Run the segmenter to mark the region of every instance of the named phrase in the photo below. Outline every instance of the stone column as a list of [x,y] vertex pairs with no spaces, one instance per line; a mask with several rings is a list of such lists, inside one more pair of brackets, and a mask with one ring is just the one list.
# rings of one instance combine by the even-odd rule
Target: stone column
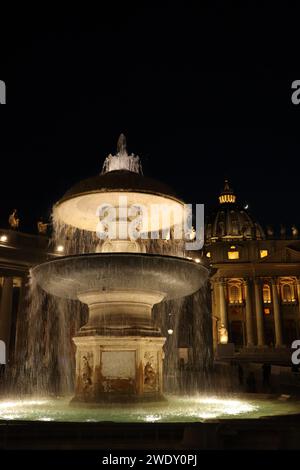
[[253,332],[252,308],[251,287],[250,280],[248,279],[244,281],[245,292],[246,308],[246,322],[247,342],[247,346],[250,347],[254,345]]
[[281,317],[277,286],[276,282],[276,278],[271,280],[272,289],[272,293],[273,309],[274,314],[275,334],[275,347],[279,347],[283,346],[282,333]]
[[4,341],[6,348],[7,360],[8,358],[9,346],[11,326],[12,304],[13,296],[13,277],[5,277],[3,283],[1,300],[0,309],[0,340]]
[[260,348],[261,347],[265,345],[264,330],[263,303],[262,294],[262,285],[260,279],[255,278],[257,279],[254,280],[255,298],[256,315],[257,335],[257,344]]
[[222,281],[221,281],[217,284],[219,284],[219,295],[220,303],[219,307],[220,315],[220,320],[221,322],[227,330],[228,332],[228,319],[227,306],[225,292],[226,286],[226,282]]

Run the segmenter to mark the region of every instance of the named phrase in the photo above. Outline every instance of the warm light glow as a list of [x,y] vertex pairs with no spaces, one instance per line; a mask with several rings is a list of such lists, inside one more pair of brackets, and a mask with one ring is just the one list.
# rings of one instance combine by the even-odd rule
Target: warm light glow
[[224,324],[221,324],[219,328],[219,342],[222,344],[227,344],[228,342],[228,331]]
[[202,262],[201,261],[199,258],[195,258],[195,262],[198,263]]
[[296,296],[295,279],[291,277],[287,277],[283,278],[280,278],[280,283],[281,299],[283,303],[295,303],[296,301]]
[[234,281],[228,284],[228,291],[229,303],[232,304],[242,304],[243,300],[242,291],[242,287],[241,282],[237,281]]
[[168,329],[168,334],[171,335],[173,334],[173,329],[169,328],[171,329]]
[[249,403],[243,402],[239,400],[226,399],[222,399],[211,397],[207,397],[209,398],[201,398],[199,399],[199,403],[201,403],[209,405],[213,405],[223,407],[223,412],[224,414],[233,415],[237,415],[243,413],[251,412],[251,411],[255,410],[255,406]]
[[270,308],[264,308],[264,313],[265,315],[269,315],[271,313]]
[[211,258],[211,252],[207,252],[206,255],[207,258]]
[[28,406],[42,405],[48,403],[48,401],[46,400],[17,400],[13,401],[1,401],[0,404],[0,410],[6,410],[10,408],[12,408]]
[[93,232],[98,231],[99,217],[99,208],[108,206],[116,209],[116,213],[123,208],[129,211],[130,208],[139,206],[143,208],[143,225],[142,232],[152,232],[167,229],[173,226],[183,227],[183,223],[186,216],[184,204],[180,201],[171,197],[153,194],[122,191],[113,191],[109,192],[100,190],[97,192],[93,192],[89,194],[80,194],[55,205],[53,212],[53,218],[54,222],[62,222],[73,227]]
[[145,421],[148,422],[155,422],[161,420],[161,416],[157,415],[148,415],[145,417]]
[[267,249],[263,249],[261,250],[260,251],[260,258],[263,258],[268,256],[268,251]]
[[9,238],[5,235],[1,235],[0,237],[0,241],[2,242],[6,242],[8,239]]
[[64,246],[63,245],[59,245],[56,247],[56,251],[62,253],[64,250]]
[[22,419],[22,415],[25,413],[29,415],[34,407],[38,407],[49,404],[48,400],[8,400],[6,401],[0,401],[0,419],[9,420],[15,420]]
[[237,251],[228,251],[228,259],[239,259],[239,252]]
[[269,285],[268,284],[264,284],[263,287],[263,299],[264,303],[271,303],[271,290]]
[[232,194],[224,194],[220,196],[219,197],[219,201],[221,204],[224,203],[235,203],[236,199],[236,196]]

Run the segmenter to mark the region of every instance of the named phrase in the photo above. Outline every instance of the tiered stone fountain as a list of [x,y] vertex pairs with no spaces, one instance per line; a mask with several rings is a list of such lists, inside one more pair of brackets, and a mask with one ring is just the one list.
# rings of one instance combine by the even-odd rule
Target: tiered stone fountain
[[[139,230],[144,233],[159,233],[181,223],[184,216],[183,203],[164,185],[141,175],[141,166],[138,157],[127,154],[125,139],[122,135],[119,140],[117,154],[106,158],[101,175],[82,181],[67,192],[54,208],[54,220],[80,230],[93,232],[102,238],[93,253],[63,256],[35,267],[32,272],[39,285],[47,292],[58,297],[78,300],[89,306],[89,320],[78,332],[74,339],[76,346],[76,386],[73,401],[96,403],[111,401],[149,401],[163,399],[163,348],[165,340],[152,318],[152,308],[154,304],[192,294],[200,288],[209,276],[207,268],[184,257],[145,253],[147,241],[134,238],[124,232],[126,226],[132,219],[122,206],[126,196],[127,206],[144,206],[143,219]],[[115,208],[116,237],[111,237],[98,209],[106,205]],[[172,221],[167,224],[163,217],[155,218],[151,212],[154,204],[168,206],[173,212]]]

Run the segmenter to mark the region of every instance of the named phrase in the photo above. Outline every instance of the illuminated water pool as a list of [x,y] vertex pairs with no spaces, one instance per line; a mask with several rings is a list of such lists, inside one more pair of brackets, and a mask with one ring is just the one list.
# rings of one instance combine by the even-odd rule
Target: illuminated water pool
[[108,405],[90,408],[83,405],[74,407],[69,405],[70,397],[61,398],[7,399],[0,400],[0,420],[43,421],[72,422],[114,422],[127,423],[158,422],[202,422],[215,419],[237,418],[259,418],[265,416],[274,416],[300,413],[300,402],[291,399],[265,398],[240,397],[222,398],[214,396],[197,396],[187,397],[167,396],[167,402],[160,403],[133,405]]

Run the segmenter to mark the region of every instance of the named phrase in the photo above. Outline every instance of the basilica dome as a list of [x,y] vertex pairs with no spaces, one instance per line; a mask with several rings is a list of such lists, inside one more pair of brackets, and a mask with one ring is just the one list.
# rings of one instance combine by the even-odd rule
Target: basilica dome
[[206,221],[206,227],[205,234],[207,242],[234,240],[244,239],[257,240],[264,239],[265,235],[263,230],[259,223],[250,215],[246,208],[239,205],[236,201],[236,196],[233,190],[229,185],[228,181],[225,180],[224,188],[219,196],[219,206]]

